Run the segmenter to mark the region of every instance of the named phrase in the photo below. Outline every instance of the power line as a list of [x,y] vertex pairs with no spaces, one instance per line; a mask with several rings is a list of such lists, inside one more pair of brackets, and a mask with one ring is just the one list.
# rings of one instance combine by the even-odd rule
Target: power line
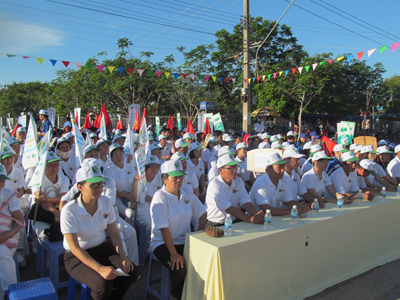
[[110,15],[124,18],[129,19],[136,20],[144,22],[151,23],[168,27],[176,28],[189,31],[205,34],[210,35],[214,35],[214,33],[197,30],[196,29],[184,28],[179,26],[162,24],[162,23],[150,21],[138,18],[131,17],[119,14],[113,13],[108,12],[96,9],[88,8],[76,5],[64,3],[53,0],[46,0],[46,1],[63,5],[91,11],[98,12],[98,13]]

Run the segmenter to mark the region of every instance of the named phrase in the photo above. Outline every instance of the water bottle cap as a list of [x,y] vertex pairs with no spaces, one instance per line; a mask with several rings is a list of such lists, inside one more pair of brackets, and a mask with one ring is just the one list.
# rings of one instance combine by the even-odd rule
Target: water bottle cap
[[362,193],[362,190],[360,188],[359,192]]
[[318,202],[318,198],[317,200],[315,197],[314,202]]
[[297,205],[293,205],[293,209],[295,209],[296,208],[297,210]]
[[269,213],[271,212],[270,209],[267,209],[266,212]]
[[231,217],[231,214],[228,213],[226,216],[227,217]]

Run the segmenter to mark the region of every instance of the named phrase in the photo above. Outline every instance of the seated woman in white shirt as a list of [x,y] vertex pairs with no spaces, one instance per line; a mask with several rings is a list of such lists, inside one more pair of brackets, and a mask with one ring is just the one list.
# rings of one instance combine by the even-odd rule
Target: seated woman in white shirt
[[95,147],[99,149],[99,160],[100,160],[104,171],[113,164],[111,159],[109,156],[109,146],[111,143],[105,138],[100,138],[95,145]]
[[[85,166],[77,175],[77,184],[79,192],[74,199],[64,206],[61,213],[61,230],[64,235],[64,247],[66,251],[64,255],[65,267],[70,276],[76,280],[88,286],[91,290],[91,298],[96,299],[123,299],[127,290],[137,279],[139,275],[138,270],[128,258],[116,224],[116,214],[109,198],[101,195],[106,178],[102,177],[100,169],[96,166]],[[106,240],[106,228],[114,247]],[[117,270],[118,268],[129,276],[119,276]]]
[[[374,185],[380,186],[380,187],[384,186],[388,187],[390,191],[396,190],[397,186],[397,180],[390,176],[386,170],[387,166],[390,161],[390,155],[392,152],[388,150],[387,146],[381,146],[377,148],[377,151],[372,151],[368,153],[368,159],[375,163],[375,171],[378,176],[373,176],[371,173],[366,179],[365,177],[365,182],[368,187],[374,187]],[[367,146],[369,147],[373,150],[372,146]]]
[[129,207],[130,202],[134,202],[133,199],[133,193],[131,193],[132,187],[134,182],[134,178],[137,173],[134,169],[132,165],[124,162],[124,148],[117,144],[112,144],[110,147],[110,155],[113,165],[108,168],[104,171],[104,174],[114,179],[116,183],[116,204],[119,214],[130,224],[134,227],[134,213],[133,209]]
[[157,259],[166,267],[170,269],[171,289],[172,296],[178,299],[181,299],[184,281],[186,274],[186,268],[183,256],[185,237],[187,233],[191,232],[190,222],[192,218],[199,218],[199,223],[198,230],[203,230],[206,222],[206,209],[195,195],[187,190],[182,188],[184,176],[187,174],[183,172],[181,162],[173,159],[163,164],[161,170],[164,187],[155,193],[151,202],[150,211],[152,222],[152,230],[150,246]]
[[208,170],[209,170],[208,166],[210,159],[213,155],[212,153],[213,149],[217,143],[217,138],[212,136],[211,134],[208,134],[203,144],[204,146],[205,144],[206,149],[204,149],[202,153],[201,160],[204,164],[206,174],[208,174]]
[[9,189],[5,188],[6,181],[10,181],[10,177],[7,177],[6,167],[0,164],[0,244],[0,299],[4,299],[5,291],[7,291],[10,284],[17,283],[16,270],[15,263],[13,259],[13,256],[17,248],[18,242],[18,234],[24,226],[24,219],[19,207],[19,203],[13,192]]
[[187,169],[194,172],[199,183],[199,198],[202,203],[206,202],[205,201],[205,197],[202,193],[204,189],[206,192],[207,184],[205,180],[205,170],[204,163],[200,160],[202,155],[202,151],[203,149],[200,143],[198,142],[194,142],[190,145],[189,152],[189,160],[187,160],[188,165]]
[[[312,162],[313,166],[312,169],[305,173],[302,178],[302,183],[306,186],[307,192],[311,194],[314,199],[318,199],[320,203],[322,201],[325,203],[329,202],[336,203],[337,201],[337,197],[342,196],[338,193],[337,193],[331,182],[330,177],[325,173],[330,161],[334,159],[327,156],[324,150],[316,153],[312,156]],[[352,202],[345,196],[342,198],[350,204]],[[328,193],[324,193],[327,189]]]

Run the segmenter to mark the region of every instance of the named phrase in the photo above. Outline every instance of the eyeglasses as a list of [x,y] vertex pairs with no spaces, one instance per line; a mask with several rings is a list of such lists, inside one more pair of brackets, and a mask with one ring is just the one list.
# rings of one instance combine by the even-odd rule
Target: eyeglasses
[[221,169],[229,170],[231,172],[238,169],[238,166],[236,165],[234,165],[230,167],[225,167]]
[[89,185],[90,188],[92,189],[103,188],[105,186],[105,182],[101,182],[97,183],[94,183]]

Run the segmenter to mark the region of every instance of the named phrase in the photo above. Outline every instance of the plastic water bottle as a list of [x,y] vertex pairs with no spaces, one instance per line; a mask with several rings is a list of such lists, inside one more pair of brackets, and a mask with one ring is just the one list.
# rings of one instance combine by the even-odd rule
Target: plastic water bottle
[[267,209],[264,217],[264,230],[271,230],[272,228],[271,226],[271,222],[272,218],[270,209]]
[[397,189],[397,194],[399,198],[400,196],[400,184],[399,182]]
[[382,187],[381,194],[381,201],[384,201],[386,197],[386,187]]
[[343,198],[344,197],[340,196],[337,201],[337,211],[339,212],[343,212]]
[[232,218],[230,214],[227,214],[225,220],[225,236],[231,236],[232,234]]
[[315,216],[317,215],[319,210],[319,206],[318,199],[314,199],[314,201],[312,207],[313,210],[312,215]]
[[361,189],[360,189],[357,194],[357,200],[359,204],[361,202],[363,198],[363,194]]
[[291,211],[290,218],[290,224],[294,225],[297,224],[297,215],[298,217],[297,205],[293,205],[293,207]]

